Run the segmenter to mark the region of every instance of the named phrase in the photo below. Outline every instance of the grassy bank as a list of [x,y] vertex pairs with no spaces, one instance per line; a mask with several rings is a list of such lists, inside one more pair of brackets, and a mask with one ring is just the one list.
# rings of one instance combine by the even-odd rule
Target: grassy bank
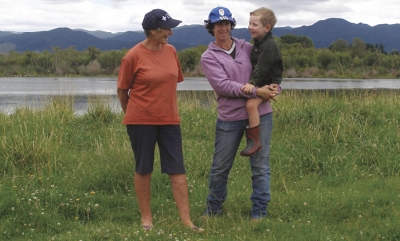
[[225,205],[227,212],[223,217],[203,221],[199,218],[204,208],[207,191],[207,180],[212,157],[216,114],[212,92],[206,94],[211,101],[196,96],[196,92],[179,92],[185,158],[190,192],[191,213],[196,224],[205,228],[206,232],[202,234],[194,234],[181,227],[173,201],[168,176],[160,174],[160,167],[156,164],[152,185],[152,203],[154,215],[155,229],[148,233],[141,231],[139,213],[132,182],[134,166],[130,145],[122,122],[122,114],[113,112],[111,108],[94,101],[86,114],[77,116],[74,112],[71,98],[66,97],[56,98],[42,110],[20,109],[10,115],[0,114],[0,240],[231,240],[400,240],[400,234],[400,117],[399,91],[369,90],[338,90],[334,91],[284,91],[277,101],[273,103],[275,111],[271,155],[272,177],[272,199],[268,209],[269,215],[265,221],[255,224],[249,222],[251,184],[249,167],[247,158],[238,156],[230,176],[228,200]]

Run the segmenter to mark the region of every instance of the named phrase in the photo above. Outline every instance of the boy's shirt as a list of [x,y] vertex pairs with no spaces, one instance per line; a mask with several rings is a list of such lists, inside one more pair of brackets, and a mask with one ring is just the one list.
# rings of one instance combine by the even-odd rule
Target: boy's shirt
[[259,40],[254,38],[254,44],[251,53],[251,62],[253,70],[249,83],[259,87],[266,85],[275,84],[280,84],[282,80],[283,68],[283,62],[280,50],[277,44],[274,39],[271,30],[264,37]]

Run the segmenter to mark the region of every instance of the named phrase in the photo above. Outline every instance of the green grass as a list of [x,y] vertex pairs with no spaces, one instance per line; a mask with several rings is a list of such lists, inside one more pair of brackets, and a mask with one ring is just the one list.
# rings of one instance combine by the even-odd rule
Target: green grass
[[[181,226],[173,200],[168,175],[161,174],[157,157],[152,183],[152,204],[155,227],[151,232],[145,233],[140,229],[140,218],[132,182],[134,167],[133,157],[125,127],[121,122],[124,115],[114,112],[110,107],[94,99],[87,113],[75,116],[73,108],[73,98],[65,97],[56,98],[42,109],[18,109],[12,115],[0,114],[0,240],[222,240],[400,240],[400,106],[398,90],[337,90],[333,91],[284,91],[273,105],[275,110],[271,154],[272,179],[271,183],[272,197],[268,210],[268,218],[257,224],[249,222],[251,183],[248,159],[238,155],[230,176],[228,198],[225,204],[226,212],[222,217],[205,220],[199,219],[206,202],[208,175],[212,158],[216,114],[213,92],[179,92],[179,102],[185,161],[189,186],[192,219],[196,224],[206,229],[206,233],[198,234],[192,233]],[[241,148],[245,145],[244,139]]]

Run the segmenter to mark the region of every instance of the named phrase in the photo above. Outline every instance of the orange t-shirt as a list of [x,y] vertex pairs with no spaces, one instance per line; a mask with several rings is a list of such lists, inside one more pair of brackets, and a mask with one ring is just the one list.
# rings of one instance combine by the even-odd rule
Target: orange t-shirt
[[150,50],[139,43],[128,51],[122,60],[118,76],[117,86],[121,89],[130,89],[128,102],[123,124],[158,125],[175,124],[179,124],[180,120],[177,103],[177,83],[183,81],[183,76],[178,57],[175,48],[171,45],[165,43],[159,51]]

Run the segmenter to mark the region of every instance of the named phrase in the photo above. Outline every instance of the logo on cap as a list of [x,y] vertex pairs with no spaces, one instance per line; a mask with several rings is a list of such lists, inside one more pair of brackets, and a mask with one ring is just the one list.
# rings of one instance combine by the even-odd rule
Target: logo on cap
[[165,11],[161,9],[153,9],[153,10],[147,13],[144,18],[142,24],[143,29],[146,30],[150,30],[158,28],[164,28],[168,29],[169,28],[173,28],[177,26],[182,22],[179,20],[172,19],[170,15]]
[[224,9],[219,9],[219,14],[222,16],[224,16]]
[[166,20],[171,18],[171,17],[167,12],[164,17],[163,15],[162,17],[162,21],[168,21]]

